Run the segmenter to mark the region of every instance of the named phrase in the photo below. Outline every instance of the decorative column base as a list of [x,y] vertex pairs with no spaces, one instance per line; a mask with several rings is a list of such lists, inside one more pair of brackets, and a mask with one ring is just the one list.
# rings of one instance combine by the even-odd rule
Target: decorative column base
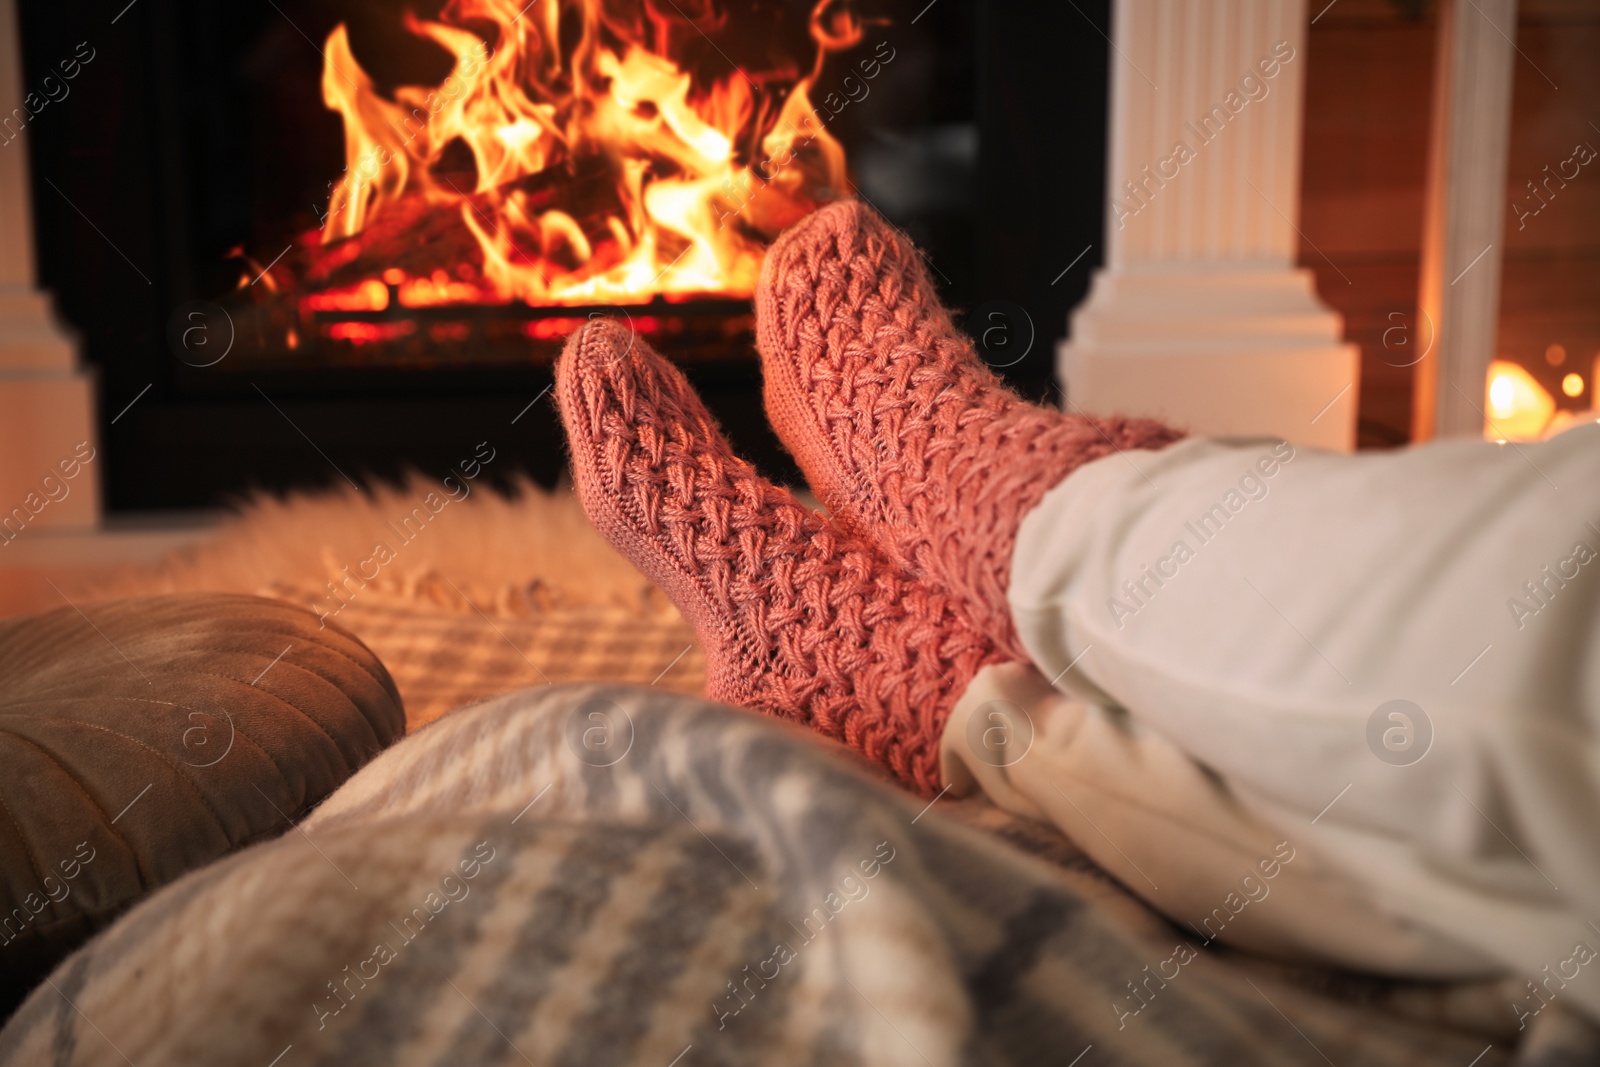
[[1072,336],[1058,349],[1058,373],[1071,408],[1092,414],[1154,417],[1197,434],[1217,436],[1268,435],[1310,446],[1349,451],[1355,447],[1359,349],[1342,341],[1342,318],[1316,298],[1310,271],[1270,267],[1256,269],[1176,263],[1169,267],[1105,269],[1097,273],[1088,299],[1073,313]]
[[97,436],[94,415],[94,373],[78,369],[74,341],[54,320],[46,294],[8,285],[0,288],[0,551],[25,529],[81,529],[98,527],[100,520],[99,455],[94,450]]

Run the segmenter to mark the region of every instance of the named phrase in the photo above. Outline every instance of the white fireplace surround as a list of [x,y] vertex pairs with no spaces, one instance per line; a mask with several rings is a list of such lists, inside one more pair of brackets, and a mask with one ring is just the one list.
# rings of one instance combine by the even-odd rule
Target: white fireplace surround
[[[80,366],[76,340],[55,318],[48,295],[37,289],[34,268],[34,241],[28,167],[28,134],[25,126],[18,137],[0,146],[0,553],[6,552],[17,536],[30,529],[79,530],[100,525],[100,462],[94,415],[94,375]],[[23,105],[23,90],[16,0],[0,0],[0,116],[8,116]]]

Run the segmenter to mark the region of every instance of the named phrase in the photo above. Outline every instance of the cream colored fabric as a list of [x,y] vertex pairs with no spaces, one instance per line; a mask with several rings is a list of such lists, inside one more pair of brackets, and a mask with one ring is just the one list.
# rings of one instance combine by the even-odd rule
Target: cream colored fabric
[[[1163,868],[1145,871],[1153,882],[1212,887],[1221,865],[1285,839],[1297,850],[1254,921],[1267,944],[1416,974],[1464,966],[1475,952],[1537,980],[1527,1011],[1559,996],[1600,1011],[1600,967],[1588,964],[1600,942],[1600,877],[1600,744],[1600,427],[1582,427],[1541,445],[1438,444],[1387,454],[1335,455],[1268,441],[1188,441],[1160,453],[1125,452],[1086,466],[1053,490],[1023,523],[1013,563],[1011,606],[1025,645],[1063,699],[1014,678],[962,701],[968,715],[986,700],[1009,699],[1044,721],[1032,754],[1006,770],[995,797],[1023,798],[1094,852]],[[1356,911],[1294,917],[1288,878],[1304,871]],[[1123,879],[1164,908],[1202,904],[1212,889],[1168,903],[1136,873]],[[1438,931],[1439,938],[1388,939],[1380,922]],[[1047,800],[1059,787],[1083,810]],[[953,724],[946,744],[965,740]]]
[[1422,977],[1459,977],[1489,974],[1499,970],[1488,957],[1374,907],[1365,886],[1307,847],[1305,834],[1258,817],[1231,795],[1226,787],[1173,744],[1120,710],[1071,698],[1056,689],[1030,665],[1008,664],[981,671],[958,703],[943,736],[943,768],[957,796],[979,787],[1000,807],[1052,823],[1119,880],[1194,936],[1190,947],[1203,947],[1214,940],[1281,958]]

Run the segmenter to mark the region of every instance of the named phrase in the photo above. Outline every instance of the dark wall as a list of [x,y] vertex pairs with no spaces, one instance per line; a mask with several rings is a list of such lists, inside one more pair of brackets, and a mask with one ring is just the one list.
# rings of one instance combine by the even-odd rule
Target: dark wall
[[1030,397],[1060,401],[1053,388],[1056,344],[1067,335],[1069,312],[1084,298],[1092,272],[1103,262],[1107,114],[1109,0],[1077,0],[1073,3],[978,4],[978,119],[982,135],[975,206],[978,291],[967,328],[997,367],[1012,363],[1004,373]]

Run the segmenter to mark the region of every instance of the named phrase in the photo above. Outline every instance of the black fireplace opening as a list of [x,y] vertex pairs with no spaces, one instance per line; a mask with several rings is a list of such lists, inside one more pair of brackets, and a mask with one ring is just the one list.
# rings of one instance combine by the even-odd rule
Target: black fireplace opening
[[[395,479],[412,470],[441,476],[485,441],[501,456],[485,476],[504,485],[521,474],[548,486],[560,479],[566,459],[551,395],[551,364],[565,334],[594,314],[622,314],[685,369],[739,449],[772,477],[795,484],[800,476],[764,421],[749,299],[722,297],[553,303],[411,300],[405,291],[424,271],[410,263],[438,235],[404,230],[373,251],[379,270],[326,287],[331,296],[286,291],[295,262],[323,255],[305,239],[325,223],[346,161],[345,125],[322,99],[328,38],[340,25],[380,96],[403,84],[434,85],[452,71],[449,55],[407,27],[445,14],[446,0],[254,0],[221,6],[196,0],[127,0],[72,6],[21,0],[25,86],[35,86],[73,56],[76,72],[27,117],[39,278],[96,374],[107,508],[113,512],[215,506],[250,494]],[[970,0],[851,3],[861,40],[824,58],[811,92],[847,159],[847,193],[865,198],[918,241],[944,298],[994,366],[1029,396],[1051,396],[1056,345],[1102,254],[1108,3],[982,5]],[[807,28],[820,9],[815,0],[659,5],[653,0],[604,0],[610,17],[657,22],[691,41],[695,84],[790,54],[807,63]],[[472,284],[470,268],[438,284]]]

